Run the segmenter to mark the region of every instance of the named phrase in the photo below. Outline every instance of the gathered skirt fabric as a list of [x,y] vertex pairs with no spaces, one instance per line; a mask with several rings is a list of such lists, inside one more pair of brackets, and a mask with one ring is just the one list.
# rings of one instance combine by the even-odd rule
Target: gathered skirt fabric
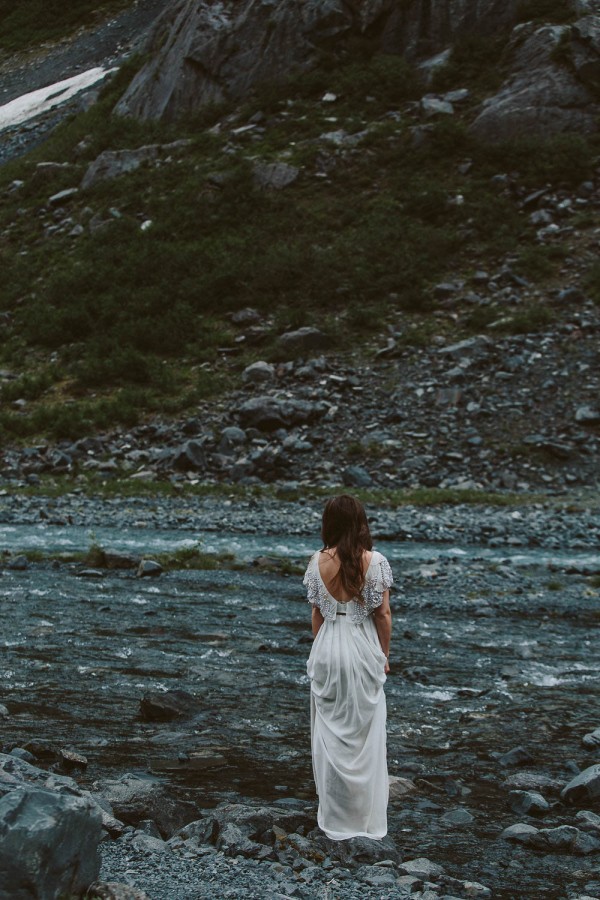
[[384,672],[385,656],[381,648],[373,619],[369,616],[361,624],[353,624],[348,616],[338,615],[335,620],[325,620],[315,638],[307,664],[307,671],[311,681],[311,738],[314,779],[319,799],[318,825],[330,839],[342,840],[361,836],[379,840],[387,834],[387,809],[389,790],[386,755],[386,702],[383,688],[386,678]]

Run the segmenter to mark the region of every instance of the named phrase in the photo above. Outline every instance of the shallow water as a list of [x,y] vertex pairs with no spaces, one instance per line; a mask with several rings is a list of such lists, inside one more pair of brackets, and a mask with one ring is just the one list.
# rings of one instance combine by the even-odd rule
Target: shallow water
[[[0,699],[12,714],[2,731],[5,745],[43,738],[84,752],[90,763],[83,783],[128,771],[157,775],[203,808],[228,798],[314,797],[310,759],[307,660],[310,648],[310,613],[299,578],[258,571],[172,571],[155,580],[138,580],[132,572],[109,572],[95,580],[77,578],[78,565],[39,563],[22,572],[5,571],[0,581]],[[599,760],[581,747],[582,736],[600,725],[599,591],[581,576],[549,575],[542,552],[522,553],[523,567],[497,570],[496,561],[508,559],[504,551],[393,543],[381,545],[393,564],[399,588],[393,595],[394,629],[392,671],[387,683],[389,773],[415,779],[417,793],[390,805],[390,830],[407,856],[429,856],[456,876],[505,885],[494,897],[563,897],[575,871],[589,867],[587,859],[518,850],[497,838],[503,828],[521,819],[507,808],[504,770],[495,756],[523,744],[533,758],[527,769],[569,780],[569,760],[581,768]],[[146,723],[139,717],[139,700],[148,690],[184,689],[202,699],[198,717],[169,723]],[[3,537],[21,550],[27,544],[49,550],[85,549],[90,539],[84,528],[4,528]],[[119,533],[106,529],[93,538],[111,549],[145,553],[182,546],[181,533],[130,529],[119,543]],[[203,535],[202,549],[209,552],[233,551],[243,560],[275,548],[254,535]],[[303,559],[312,549],[304,538],[282,537],[277,552]],[[441,814],[460,805],[475,816],[472,825],[450,828],[442,822]],[[542,824],[572,824],[573,812],[558,805]],[[432,578],[418,563],[423,560],[435,561],[438,574]],[[569,553],[570,561],[592,556]],[[509,867],[518,858],[520,871]]]

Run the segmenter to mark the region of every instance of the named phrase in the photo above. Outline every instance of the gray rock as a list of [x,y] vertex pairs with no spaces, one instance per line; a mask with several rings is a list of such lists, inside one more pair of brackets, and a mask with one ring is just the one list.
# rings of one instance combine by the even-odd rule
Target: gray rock
[[600,837],[600,815],[590,811],[582,810],[576,814],[575,819],[582,830],[595,834],[598,837]]
[[527,815],[542,815],[549,810],[550,806],[543,796],[539,793],[531,791],[511,791],[508,796],[510,807],[515,813]]
[[263,396],[252,398],[242,404],[237,411],[242,425],[252,426],[264,431],[270,431],[308,422],[313,420],[324,414],[327,408],[324,403],[315,403],[308,401],[274,397],[270,396]]
[[137,577],[157,577],[161,575],[164,570],[160,563],[149,559],[142,559],[137,570]]
[[434,97],[422,97],[420,104],[421,110],[424,115],[429,118],[441,115],[454,115],[454,108],[451,102]]
[[583,745],[587,748],[592,750],[600,747],[600,727],[585,735],[582,740]]
[[498,756],[498,762],[505,767],[514,766],[532,762],[533,758],[527,750],[521,746],[509,750],[507,753]]
[[272,381],[275,377],[275,367],[265,361],[258,361],[248,366],[242,373],[242,378],[244,382],[261,383]]
[[48,200],[48,204],[51,206],[59,206],[72,200],[79,192],[79,188],[69,188],[61,191],[51,196]]
[[142,718],[147,721],[169,721],[184,716],[190,716],[198,712],[200,708],[200,704],[198,700],[186,691],[180,690],[171,690],[163,693],[154,691],[146,693],[140,702],[140,710]]
[[9,711],[7,707],[3,704],[0,704],[0,718],[8,718],[9,716]]
[[459,808],[452,810],[450,810],[441,816],[441,821],[449,825],[455,825],[457,826],[471,824],[474,820],[474,816],[467,810],[463,808]]
[[363,466],[353,465],[355,466],[350,466],[343,470],[342,475],[343,484],[349,487],[367,487],[373,485],[373,479],[367,470]]
[[187,140],[179,140],[165,145],[156,144],[143,146],[133,150],[126,149],[115,151],[108,150],[104,151],[91,163],[83,177],[81,188],[85,190],[102,181],[109,180],[132,172],[140,168],[143,164],[163,158],[186,149],[191,142]]
[[291,166],[281,162],[273,163],[255,163],[253,169],[253,176],[255,184],[259,187],[265,189],[269,189],[280,190],[294,183],[299,177],[300,171],[297,167]]
[[325,348],[330,344],[330,340],[323,332],[316,328],[306,326],[294,331],[285,333],[278,338],[278,345],[281,351],[292,354],[298,352],[315,350]]
[[25,900],[30,897],[39,900],[53,900],[60,896],[80,896],[98,876],[100,869],[98,849],[102,834],[100,815],[92,803],[86,798],[32,788],[20,787],[5,795],[0,801],[0,895],[3,900]]
[[29,565],[29,560],[24,556],[20,555],[10,559],[9,560],[6,565],[7,569],[15,571],[24,571],[28,569]]
[[127,774],[118,779],[102,781],[94,785],[95,792],[91,795],[99,801],[103,799],[109,803],[114,815],[121,821],[134,826],[145,820],[153,821],[163,837],[168,837],[187,823],[193,820],[197,812],[195,804],[175,799],[164,785],[156,781]]
[[520,791],[531,791],[538,792],[542,790],[548,793],[555,794],[559,794],[566,783],[541,774],[525,772],[519,772],[507,777],[504,783],[506,787]]
[[401,863],[398,868],[401,873],[418,877],[427,880],[438,877],[444,874],[444,870],[442,866],[434,863],[426,858],[417,858],[410,860],[406,860]]
[[477,137],[490,141],[509,140],[523,133],[545,137],[553,133],[572,132],[591,133],[597,129],[596,121],[598,107],[591,93],[574,72],[556,62],[553,53],[563,40],[571,40],[573,59],[579,59],[581,69],[591,64],[597,64],[597,53],[579,38],[577,31],[569,26],[547,25],[537,28],[528,23],[516,27],[513,33],[511,75],[496,95],[485,100],[471,130]]
[[172,460],[173,466],[180,470],[203,470],[206,465],[206,458],[203,443],[197,440],[188,440],[175,451]]
[[533,826],[523,823],[518,823],[504,829],[500,836],[504,840],[528,845],[539,846],[543,846],[543,839],[539,839],[539,829]]
[[95,881],[89,888],[87,896],[89,900],[150,900],[150,898],[144,891],[129,885],[117,882],[109,882]]
[[487,336],[479,335],[454,344],[442,347],[437,351],[440,356],[450,356],[457,359],[462,358],[470,358],[488,354],[493,348],[493,343]]
[[595,764],[585,769],[570,781],[564,788],[561,793],[562,798],[571,802],[579,802],[600,797],[600,764]]
[[589,425],[598,424],[600,421],[600,410],[597,409],[590,406],[582,406],[577,409],[575,416],[576,422],[583,425]]
[[227,454],[234,453],[238,447],[246,442],[247,438],[245,431],[237,426],[230,426],[222,430],[219,446],[219,451],[223,454]]

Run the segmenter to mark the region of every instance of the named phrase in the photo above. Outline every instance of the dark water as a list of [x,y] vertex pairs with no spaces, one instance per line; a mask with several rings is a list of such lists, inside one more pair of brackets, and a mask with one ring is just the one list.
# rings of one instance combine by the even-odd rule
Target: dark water
[[[203,808],[229,797],[266,800],[288,796],[312,797],[306,660],[310,649],[309,610],[299,578],[255,571],[171,572],[154,581],[137,579],[130,573],[110,573],[96,581],[76,577],[77,566],[34,564],[25,572],[5,572],[0,581],[0,699],[11,712],[2,732],[5,745],[41,738],[78,749],[90,759],[83,783],[129,771],[159,775]],[[589,578],[551,574],[538,560],[524,560],[520,568],[463,555],[455,549],[433,567],[420,568],[416,559],[397,560],[395,547],[389,547],[401,591],[394,594],[393,670],[386,687],[388,703],[388,751],[390,774],[413,778],[418,792],[391,804],[389,829],[407,856],[426,856],[446,866],[448,873],[495,886],[494,897],[566,897],[566,887],[597,867],[597,859],[537,853],[498,841],[501,829],[522,819],[507,807],[506,772],[493,755],[523,744],[533,757],[526,769],[568,781],[571,761],[581,768],[599,759],[581,746],[582,736],[600,725],[599,591]],[[183,688],[201,699],[198,717],[172,723],[146,723],[139,717],[139,700],[146,691]],[[443,823],[442,813],[461,806],[475,817],[469,826],[450,827]],[[542,825],[572,824],[574,812],[557,803]],[[280,550],[306,556],[303,539],[282,539]],[[241,555],[262,549],[250,538]],[[433,548],[415,549],[414,557],[429,558]]]

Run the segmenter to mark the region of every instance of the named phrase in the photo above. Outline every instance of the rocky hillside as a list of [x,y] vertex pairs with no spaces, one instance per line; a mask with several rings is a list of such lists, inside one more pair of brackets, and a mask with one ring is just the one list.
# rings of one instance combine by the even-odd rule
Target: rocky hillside
[[13,484],[63,474],[142,481],[340,484],[388,491],[409,488],[503,491],[596,491],[598,468],[598,346],[600,282],[597,225],[600,190],[596,135],[600,19],[592,4],[534,1],[520,4],[410,3],[280,3],[275,10],[260,3],[224,6],[172,3],[152,30],[145,62],[132,58],[89,110],[65,121],[40,148],[0,169],[0,274],[3,477]]

